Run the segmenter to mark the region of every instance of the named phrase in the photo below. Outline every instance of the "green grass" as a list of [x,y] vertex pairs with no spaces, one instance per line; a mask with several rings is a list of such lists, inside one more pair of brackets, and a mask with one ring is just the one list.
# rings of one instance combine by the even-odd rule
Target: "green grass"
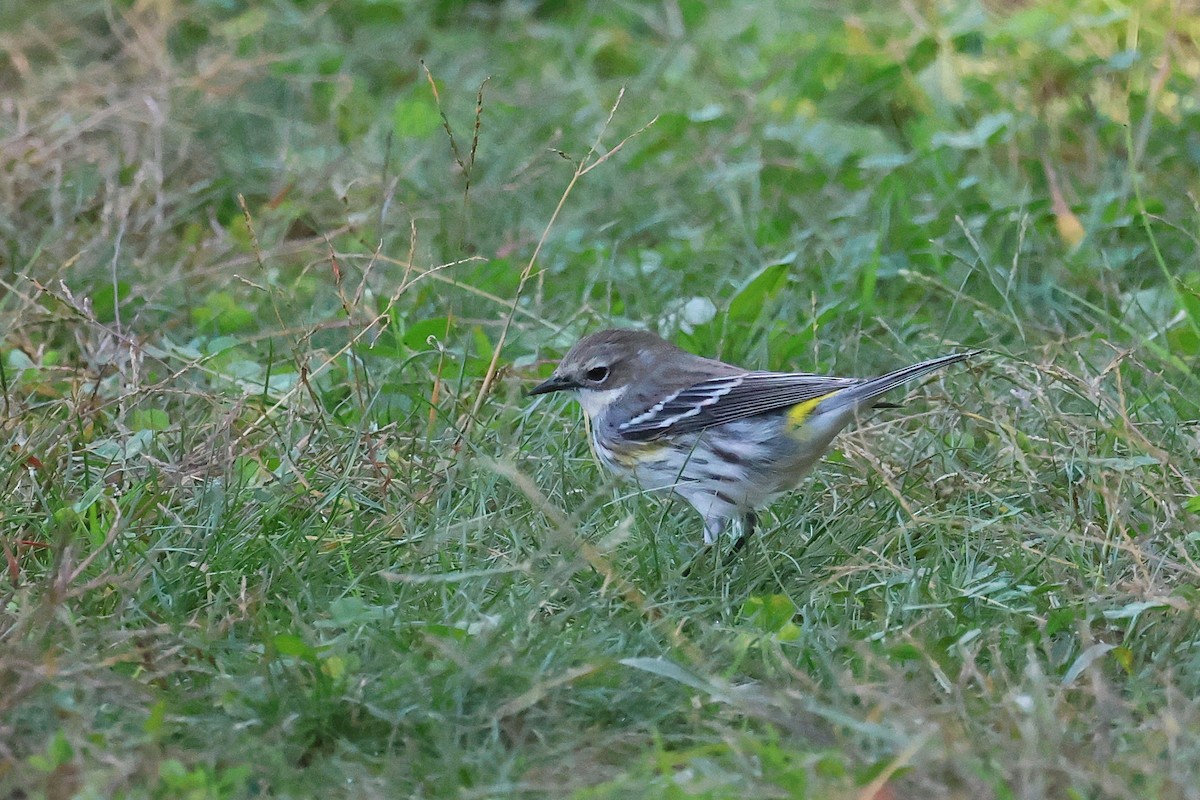
[[[1200,780],[1200,459],[1196,65],[1200,17],[1169,3],[760,3],[342,2],[69,3],[0,5],[0,797],[1195,798]],[[912,388],[903,410],[883,412],[844,437],[812,477],[764,516],[765,532],[729,567],[705,558],[687,579],[679,574],[701,545],[700,521],[684,506],[609,480],[589,458],[578,408],[522,394],[581,333],[612,324],[649,325],[690,349],[750,366],[865,375],[967,345],[988,355]]]

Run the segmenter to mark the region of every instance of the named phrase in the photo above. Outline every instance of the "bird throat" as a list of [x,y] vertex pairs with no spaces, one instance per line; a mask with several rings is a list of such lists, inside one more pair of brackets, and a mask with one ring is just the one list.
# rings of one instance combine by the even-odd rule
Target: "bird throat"
[[582,389],[578,391],[578,399],[588,419],[592,421],[613,403],[617,402],[627,390],[628,386],[615,389],[605,390]]

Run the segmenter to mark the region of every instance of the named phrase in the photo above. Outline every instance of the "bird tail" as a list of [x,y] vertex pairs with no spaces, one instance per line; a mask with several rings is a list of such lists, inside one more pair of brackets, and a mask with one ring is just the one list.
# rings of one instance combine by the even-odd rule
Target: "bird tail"
[[974,350],[935,358],[905,367],[873,379],[869,379],[838,392],[835,396],[839,405],[845,404],[858,408],[874,405],[871,401],[883,394],[907,382],[949,365],[960,362],[977,355],[984,351]]

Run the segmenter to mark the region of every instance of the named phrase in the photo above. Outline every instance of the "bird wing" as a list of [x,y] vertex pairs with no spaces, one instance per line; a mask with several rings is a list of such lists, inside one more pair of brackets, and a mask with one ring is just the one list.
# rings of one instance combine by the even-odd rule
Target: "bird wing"
[[790,407],[827,396],[842,389],[862,383],[859,379],[830,377],[801,373],[748,372],[734,375],[709,379],[678,390],[617,427],[625,438],[643,441],[695,431],[740,419]]

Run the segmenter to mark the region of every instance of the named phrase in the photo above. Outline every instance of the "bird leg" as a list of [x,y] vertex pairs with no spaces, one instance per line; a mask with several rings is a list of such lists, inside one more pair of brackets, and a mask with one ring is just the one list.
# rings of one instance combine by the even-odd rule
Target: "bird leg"
[[704,543],[706,547],[715,543],[719,540],[727,525],[727,520],[722,517],[713,517],[705,520],[704,525]]
[[704,520],[704,547],[690,558],[681,574],[684,578],[689,577],[697,560],[709,552],[715,552],[714,545],[719,541],[727,526],[728,520],[722,517],[711,517]]
[[745,545],[747,541],[754,533],[757,527],[758,519],[755,512],[749,510],[742,518],[740,535],[735,541],[729,555],[736,555]]
[[[717,542],[727,525],[727,520],[723,518],[714,518],[705,522],[705,547],[692,558],[680,575],[685,578],[689,577],[697,560],[712,549],[712,545]],[[758,522],[757,514],[751,511],[743,515],[740,526],[740,532],[731,549],[725,558],[724,563],[728,564],[736,556],[756,530]]]

